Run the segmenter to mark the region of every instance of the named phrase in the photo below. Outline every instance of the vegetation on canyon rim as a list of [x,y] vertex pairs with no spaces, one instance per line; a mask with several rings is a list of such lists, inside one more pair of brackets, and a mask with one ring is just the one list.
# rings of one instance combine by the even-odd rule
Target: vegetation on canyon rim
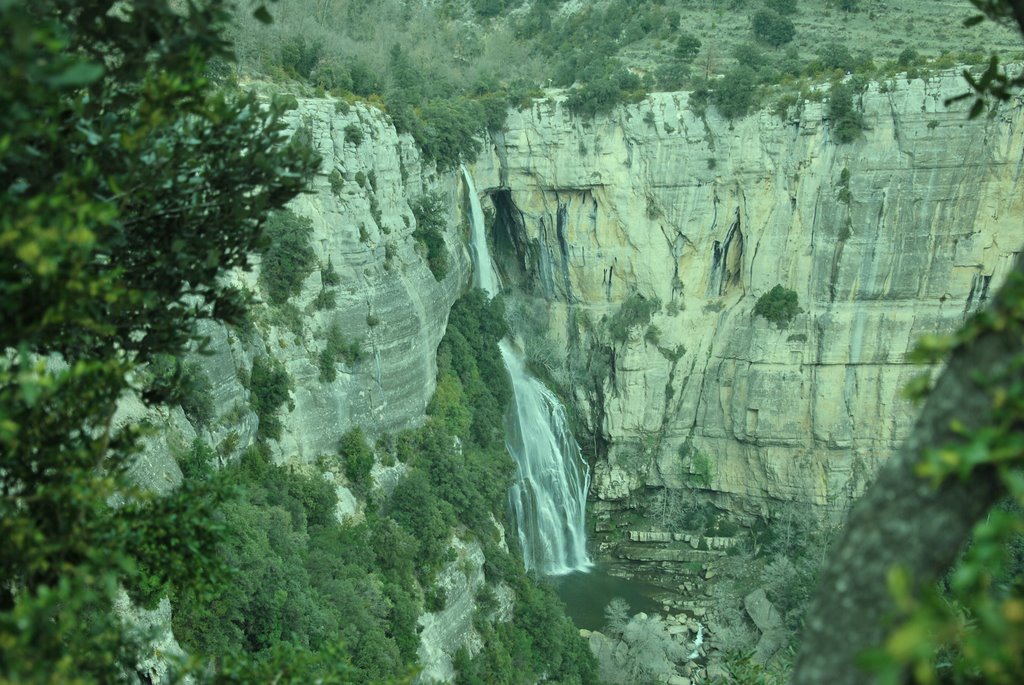
[[[591,657],[546,590],[533,585],[495,542],[488,515],[500,511],[508,465],[498,434],[503,398],[493,343],[504,333],[498,306],[473,292],[456,310],[439,356],[439,385],[424,429],[369,446],[350,435],[335,456],[345,477],[365,487],[367,449],[412,465],[409,482],[372,508],[363,527],[334,524],[332,493],[320,479],[271,464],[258,444],[236,465],[214,472],[215,451],[198,442],[180,454],[186,478],[180,488],[161,498],[133,487],[127,472],[145,428],[113,423],[117,399],[133,392],[153,406],[184,400],[193,421],[207,417],[202,384],[187,365],[166,364],[194,338],[196,323],[203,318],[240,323],[246,297],[219,279],[230,268],[244,267],[268,230],[267,217],[299,192],[317,161],[303,140],[285,136],[280,102],[264,107],[252,96],[214,91],[203,73],[227,65],[228,3],[213,1],[178,12],[158,0],[131,3],[1,0],[0,109],[8,131],[0,141],[0,280],[5,358],[0,366],[0,446],[3,452],[0,569],[0,675],[10,682],[117,682],[125,679],[145,636],[126,633],[111,609],[119,583],[143,606],[172,594],[181,638],[217,667],[194,664],[198,677],[221,682],[341,682],[404,677],[414,658],[416,611],[445,601],[424,591],[445,559],[449,528],[456,519],[468,525],[486,550],[488,579],[505,581],[516,593],[512,622],[497,621],[493,598],[481,597],[478,629],[487,647],[475,657],[458,656],[462,682],[528,682],[545,675],[567,682],[593,682]],[[1022,602],[1008,565],[993,565],[1021,526],[1013,511],[991,515],[949,585],[959,604],[914,597],[906,572],[890,571],[888,583],[905,618],[874,663],[894,680],[905,664],[927,683],[940,646],[965,680],[980,677],[1011,682],[1020,675]],[[925,341],[928,356],[948,352],[969,369],[987,349],[991,360],[1016,360],[984,384],[987,424],[952,426],[961,446],[929,452],[919,471],[951,488],[966,482],[987,486],[981,504],[1000,492],[1023,496],[1018,471],[1022,406],[1019,357],[1023,295],[1019,278],[1006,286],[995,310],[975,320],[955,340]],[[473,156],[479,120],[498,127],[506,102],[487,86],[460,93],[445,79],[433,79],[401,50],[391,50],[384,103],[397,126],[413,135],[426,155],[445,169]],[[596,112],[637,94],[637,81],[608,55],[585,52],[595,35],[592,25],[578,33],[579,48],[559,66],[582,87],[577,112]],[[267,57],[315,84],[369,98],[379,93],[372,70],[323,64],[315,45],[295,40]],[[260,357],[249,378],[264,438],[273,438],[275,413],[287,402],[288,378],[273,360]],[[564,28],[547,1],[524,20],[540,22],[540,40]],[[999,98],[1021,84],[994,69],[978,86]],[[613,25],[648,36],[643,17],[672,18],[656,3],[645,3],[639,19]],[[285,301],[293,288],[285,267],[263,285]],[[496,16],[516,3],[475,2],[481,16]],[[1005,13],[1010,3],[977,2],[989,14]],[[242,581],[225,579],[229,564],[249,569]],[[531,88],[509,84],[505,97],[522,100]],[[679,38],[675,58],[684,63],[694,51]],[[153,372],[144,385],[134,373],[148,362]],[[312,271],[302,250],[284,253]],[[344,647],[335,639],[355,615]],[[638,305],[629,320],[643,321],[645,308]],[[451,446],[456,435],[467,448],[457,454]],[[303,233],[297,224],[280,236]],[[431,233],[421,236],[429,256]]]

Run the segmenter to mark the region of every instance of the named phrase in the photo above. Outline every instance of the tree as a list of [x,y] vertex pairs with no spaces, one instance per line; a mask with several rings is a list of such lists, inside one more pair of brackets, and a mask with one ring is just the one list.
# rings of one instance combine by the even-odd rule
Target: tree
[[732,119],[744,116],[755,103],[757,96],[757,73],[751,68],[743,64],[732,68],[719,83],[711,95],[712,102],[721,114],[728,119]]
[[802,311],[795,291],[785,288],[779,284],[760,297],[754,307],[754,315],[764,317],[781,330],[790,324],[795,316]]
[[605,619],[606,619],[605,629],[608,634],[614,637],[621,637],[630,619],[629,611],[630,609],[629,604],[622,597],[614,597],[609,601],[604,610]]
[[686,63],[692,62],[698,54],[702,45],[701,41],[694,35],[688,32],[682,32],[679,37],[673,54],[678,59]]
[[795,33],[795,28],[791,20],[775,11],[768,9],[762,9],[755,13],[752,19],[752,31],[756,39],[775,47],[779,47],[793,40]]
[[162,355],[179,355],[195,335],[198,320],[238,321],[247,300],[222,277],[231,269],[248,267],[250,253],[259,244],[267,211],[282,206],[300,191],[319,162],[308,146],[287,135],[282,103],[262,103],[253,95],[224,96],[203,76],[209,61],[231,57],[224,35],[231,3],[221,0],[183,4],[166,0],[104,1],[41,0],[32,3],[0,2],[0,114],[4,122],[0,153],[0,361],[0,540],[0,680],[7,682],[123,682],[131,679],[141,645],[110,611],[119,584],[144,605],[154,603],[168,587],[201,589],[221,578],[213,509],[219,495],[215,486],[189,483],[162,497],[133,487],[127,475],[143,428],[113,421],[120,398],[135,394],[151,407],[174,398],[173,384],[142,387],[132,371]]
[[839,143],[849,143],[859,138],[864,128],[863,116],[853,103],[853,85],[844,83],[837,83],[832,86],[828,100],[828,109],[833,131]]
[[[865,682],[861,655],[874,648],[874,664],[892,682],[905,681],[902,671],[912,666],[916,683],[935,678],[934,659],[939,648],[951,650],[956,671],[979,682],[1020,682],[1022,675],[1022,598],[1019,584],[1002,591],[993,583],[997,569],[1005,564],[1000,545],[1024,527],[1020,516],[991,511],[993,505],[1008,493],[1020,504],[1024,498],[1019,472],[1024,456],[1024,344],[1024,257],[1023,253],[989,309],[976,315],[953,339],[925,338],[919,346],[919,355],[932,360],[948,354],[948,364],[929,393],[913,431],[899,453],[882,468],[875,483],[855,507],[823,571],[815,602],[809,615],[792,682],[798,685],[826,682],[842,685]],[[987,76],[967,79],[978,96],[1008,97],[1024,80],[1005,74],[994,57]],[[1013,19],[1024,34],[1024,3],[1019,0],[973,0],[990,19]],[[929,588],[948,570],[972,534],[975,541],[949,583],[956,600],[952,605]],[[985,100],[977,100],[971,114],[982,111]],[[891,633],[886,627],[898,619]]]

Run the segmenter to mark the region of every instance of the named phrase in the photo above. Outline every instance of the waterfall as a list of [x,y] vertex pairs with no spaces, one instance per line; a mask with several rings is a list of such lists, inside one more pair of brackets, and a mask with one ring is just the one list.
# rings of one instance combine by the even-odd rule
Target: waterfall
[[[569,428],[564,409],[555,395],[529,373],[523,361],[507,339],[500,342],[501,354],[512,384],[514,405],[506,427],[506,445],[517,465],[516,481],[509,491],[509,503],[527,570],[536,570],[543,575],[559,575],[585,570],[591,566],[586,550],[585,505],[589,482],[589,469]],[[492,296],[500,290],[500,284],[487,247],[482,211],[473,180],[464,166],[462,171],[470,204],[471,249],[475,263],[474,284]]]

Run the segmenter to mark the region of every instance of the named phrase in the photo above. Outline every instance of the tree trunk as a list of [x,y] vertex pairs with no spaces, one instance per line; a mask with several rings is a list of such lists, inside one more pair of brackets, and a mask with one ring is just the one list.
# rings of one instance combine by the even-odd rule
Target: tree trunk
[[[856,666],[859,653],[883,643],[887,634],[886,620],[896,609],[887,588],[886,573],[898,564],[910,571],[917,585],[934,582],[949,568],[971,533],[972,527],[1004,493],[993,468],[977,469],[967,481],[951,477],[938,488],[913,472],[924,449],[962,441],[948,426],[955,418],[971,429],[992,423],[992,399],[973,379],[978,372],[989,377],[1008,371],[1010,362],[1022,352],[1020,335],[1004,331],[983,333],[974,343],[955,352],[925,404],[916,426],[901,450],[880,470],[877,480],[855,507],[823,571],[816,597],[807,619],[803,639],[791,681],[795,685],[850,685],[872,682],[870,676]],[[1015,271],[1024,275],[1024,252],[1017,257]],[[1024,382],[1024,370],[1019,368],[1011,373]]]

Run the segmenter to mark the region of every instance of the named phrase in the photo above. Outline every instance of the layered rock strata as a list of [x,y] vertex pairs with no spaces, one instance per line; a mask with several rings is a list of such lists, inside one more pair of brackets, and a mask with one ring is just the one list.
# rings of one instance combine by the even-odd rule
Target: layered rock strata
[[[924,79],[899,78],[869,85],[855,103],[863,113],[866,130],[855,142],[840,145],[831,127],[825,100],[803,102],[782,117],[765,110],[733,122],[695,108],[687,93],[659,93],[588,123],[572,117],[558,95],[509,116],[508,129],[473,170],[497,209],[496,243],[504,250],[505,271],[550,304],[549,331],[573,357],[586,353],[587,333],[634,295],[661,303],[648,325],[632,326],[624,342],[597,335],[611,350],[611,367],[595,392],[582,382],[570,384],[597,449],[592,495],[601,502],[623,506],[655,488],[696,488],[719,493],[755,512],[787,500],[804,501],[838,512],[863,491],[872,474],[909,431],[915,413],[900,391],[919,370],[906,362],[906,353],[922,334],[951,331],[994,293],[1024,242],[1024,107],[1019,99],[996,109],[992,116],[968,120],[965,107],[946,107],[945,100],[966,90],[961,76],[952,72]],[[758,299],[778,284],[796,292],[802,311],[783,329],[751,313]]]
[[[218,417],[204,437],[215,446],[233,432],[242,448],[253,441],[258,426],[244,381],[255,357],[268,355],[282,362],[291,379],[290,403],[281,410],[282,437],[274,447],[279,458],[312,461],[319,455],[335,453],[339,436],[356,425],[375,435],[410,427],[421,421],[436,381],[436,350],[446,328],[449,310],[468,280],[470,264],[458,232],[457,186],[454,177],[437,175],[432,166],[423,164],[410,136],[398,134],[382,112],[362,105],[339,106],[331,99],[303,99],[291,114],[294,127],[306,129],[323,160],[310,192],[295,199],[288,208],[313,222],[310,242],[318,264],[305,279],[299,294],[289,299],[285,307],[263,306],[254,309],[255,334],[248,335],[220,326],[206,327],[211,355],[197,357],[212,384]],[[450,215],[445,240],[450,268],[442,281],[434,278],[413,233],[417,225],[410,205],[420,196],[435,189],[449,198]],[[337,327],[347,342],[358,345],[360,360],[337,365],[335,380],[323,381],[317,361],[331,327]],[[241,284],[259,293],[259,265],[252,272],[236,276]],[[316,304],[322,292],[330,294],[326,306]],[[337,274],[333,285],[325,273]]]

